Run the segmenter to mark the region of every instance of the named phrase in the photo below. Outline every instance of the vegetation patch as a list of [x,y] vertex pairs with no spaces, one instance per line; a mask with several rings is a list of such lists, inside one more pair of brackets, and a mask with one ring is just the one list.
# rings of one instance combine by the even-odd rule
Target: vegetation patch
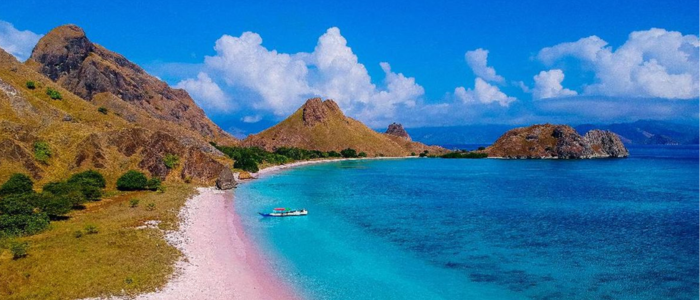
[[104,114],[104,115],[108,114],[108,109],[106,107],[102,107],[102,106],[98,108],[98,112]]
[[52,88],[48,87],[46,90],[46,93],[51,99],[56,100],[61,100],[63,99],[62,96],[59,91],[56,90]]
[[461,158],[472,159],[487,158],[489,154],[482,152],[469,151],[461,150],[463,151],[458,151],[442,155],[441,158]]
[[178,166],[179,164],[179,157],[176,155],[168,153],[163,157],[163,161],[165,165],[167,168],[172,169]]
[[31,90],[34,90],[36,87],[36,83],[33,81],[27,81],[26,83],[26,87]]
[[34,152],[34,156],[36,160],[44,164],[48,164],[48,160],[49,160],[52,154],[51,150],[47,142],[43,141],[37,141],[33,144]]
[[[4,251],[0,258],[0,299],[74,299],[120,295],[128,298],[163,287],[174,270],[174,263],[180,256],[179,251],[165,242],[161,231],[153,228],[135,229],[146,220],[160,220],[159,229],[177,230],[178,212],[187,199],[196,192],[192,186],[182,185],[169,185],[165,193],[141,192],[120,193],[98,202],[87,202],[84,209],[70,211],[65,219],[51,222],[51,228],[33,236],[0,239],[0,251]],[[10,247],[11,241],[28,244],[23,258],[14,259]],[[133,209],[129,207],[129,199],[138,198],[143,203],[155,203],[159,209]]]

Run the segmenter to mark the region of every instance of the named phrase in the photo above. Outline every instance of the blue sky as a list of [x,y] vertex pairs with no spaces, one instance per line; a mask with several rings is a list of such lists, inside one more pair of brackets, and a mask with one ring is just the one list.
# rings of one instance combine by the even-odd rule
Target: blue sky
[[[334,97],[348,114],[378,128],[393,121],[404,122],[408,127],[484,123],[527,124],[537,122],[557,122],[572,123],[626,121],[642,118],[698,121],[698,1],[443,1],[439,3],[394,1],[297,1],[220,1],[148,1],[114,1],[102,3],[77,1],[3,1],[0,5],[0,19],[17,31],[27,31],[40,35],[61,24],[72,23],[83,27],[91,40],[121,54],[175,86],[186,88],[220,126],[238,134],[255,132],[283,118],[311,96]],[[17,40],[7,25],[0,32],[0,46],[28,44],[32,36]],[[632,78],[621,83],[620,77]]]

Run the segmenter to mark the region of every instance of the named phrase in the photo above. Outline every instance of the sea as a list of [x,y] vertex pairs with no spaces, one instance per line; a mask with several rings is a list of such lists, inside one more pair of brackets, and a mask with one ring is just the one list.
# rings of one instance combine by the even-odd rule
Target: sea
[[[622,159],[554,160],[451,159],[423,158],[346,161],[304,166],[278,172],[239,186],[234,209],[241,219],[245,233],[262,252],[270,268],[304,299],[698,299],[699,163],[698,146],[638,146],[629,148],[631,157]],[[277,207],[308,210],[308,217],[262,218],[257,212],[268,212]]]

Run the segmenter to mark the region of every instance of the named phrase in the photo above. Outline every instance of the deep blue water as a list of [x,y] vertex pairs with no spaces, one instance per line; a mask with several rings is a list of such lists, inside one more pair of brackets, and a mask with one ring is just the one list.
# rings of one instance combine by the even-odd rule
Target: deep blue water
[[[236,193],[236,211],[242,218],[245,230],[270,259],[271,267],[310,299],[698,299],[698,146],[631,147],[631,157],[625,159],[568,160],[476,160],[414,159],[338,162],[301,167],[281,172],[240,186]],[[257,211],[269,211],[274,207],[307,208],[309,216],[294,218],[260,218]]]

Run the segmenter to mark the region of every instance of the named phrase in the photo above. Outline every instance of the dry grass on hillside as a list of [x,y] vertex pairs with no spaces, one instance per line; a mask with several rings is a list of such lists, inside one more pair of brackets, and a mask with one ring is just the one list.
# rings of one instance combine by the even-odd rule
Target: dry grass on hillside
[[[0,248],[0,299],[72,299],[120,294],[133,295],[154,290],[164,285],[173,270],[174,263],[181,255],[179,251],[165,242],[161,229],[176,230],[179,210],[188,198],[197,192],[191,185],[169,185],[164,193],[146,192],[119,193],[111,197],[87,205],[85,210],[71,212],[69,220],[52,222],[49,230],[37,235],[20,239],[29,243],[28,257],[13,260],[9,250]],[[149,220],[160,220],[159,228],[135,229]],[[85,225],[95,225],[99,232],[95,234],[86,234]],[[130,199],[140,199],[138,206],[131,208]],[[76,231],[82,231],[82,237],[76,237]],[[151,202],[156,206],[152,209],[148,209]]]

